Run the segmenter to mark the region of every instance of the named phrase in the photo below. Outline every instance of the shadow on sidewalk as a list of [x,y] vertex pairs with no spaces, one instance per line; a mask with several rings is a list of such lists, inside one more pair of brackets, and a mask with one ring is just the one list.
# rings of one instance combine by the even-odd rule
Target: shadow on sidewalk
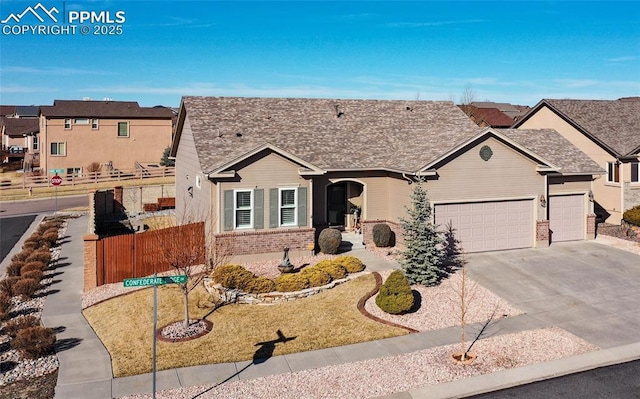
[[295,339],[298,337],[286,337],[281,330],[277,330],[276,333],[279,337],[274,340],[256,343],[255,346],[259,346],[259,347],[254,354],[252,362],[248,364],[240,370],[239,370],[234,374],[230,376],[223,381],[207,389],[192,397],[192,399],[195,399],[203,395],[213,389],[229,381],[238,376],[252,365],[264,363],[273,355],[277,343],[285,343]]

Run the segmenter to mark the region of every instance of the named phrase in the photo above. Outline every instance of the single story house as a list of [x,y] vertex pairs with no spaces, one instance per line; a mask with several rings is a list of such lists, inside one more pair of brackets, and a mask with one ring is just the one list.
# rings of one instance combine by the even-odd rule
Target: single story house
[[547,128],[555,130],[586,154],[601,167],[607,171],[606,175],[597,178],[592,185],[596,206],[595,211],[601,221],[619,225],[624,211],[640,204],[640,96],[615,100],[561,100],[543,99],[528,113],[512,126],[519,129],[534,129]]
[[186,222],[207,219],[208,227],[216,242],[234,255],[281,252],[286,245],[293,250],[306,250],[314,241],[317,232],[327,226],[344,227],[355,209],[360,212],[365,244],[372,242],[371,231],[375,223],[387,223],[402,243],[399,218],[405,216],[413,186],[419,178],[424,180],[437,224],[452,223],[466,252],[546,246],[552,241],[593,239],[595,224],[591,194],[593,178],[605,172],[586,155],[553,130],[542,130],[535,133],[513,129],[479,128],[453,102],[268,98],[182,97],[171,153],[176,159],[176,210],[179,220]]

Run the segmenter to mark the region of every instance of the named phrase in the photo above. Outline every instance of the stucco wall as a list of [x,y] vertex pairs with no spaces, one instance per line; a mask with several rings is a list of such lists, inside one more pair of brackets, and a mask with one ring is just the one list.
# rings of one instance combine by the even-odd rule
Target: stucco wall
[[[607,168],[607,162],[615,162],[616,159],[587,137],[547,108],[543,107],[522,124],[519,129],[536,129],[549,128],[554,129],[577,147],[597,163],[601,167],[606,170]],[[595,201],[607,211],[610,216],[605,220],[609,223],[619,224],[621,217],[621,188],[620,184],[612,183],[607,183],[606,175],[601,175],[594,181],[592,190],[593,190]],[[621,181],[629,181],[629,175],[624,176],[624,168],[621,172]]]
[[[63,168],[85,168],[93,162],[105,163],[111,161],[114,169],[129,170],[135,168],[135,162],[146,163],[159,163],[165,148],[171,144],[172,126],[172,119],[129,119],[125,118],[111,119],[100,118],[98,128],[93,130],[90,117],[88,125],[79,125],[72,123],[71,129],[65,129],[64,125],[65,119],[47,119],[42,115],[40,132],[41,142],[41,166],[44,170]],[[50,142],[64,142],[66,147],[66,156],[51,155]],[[118,137],[118,122],[129,122],[129,137]]]

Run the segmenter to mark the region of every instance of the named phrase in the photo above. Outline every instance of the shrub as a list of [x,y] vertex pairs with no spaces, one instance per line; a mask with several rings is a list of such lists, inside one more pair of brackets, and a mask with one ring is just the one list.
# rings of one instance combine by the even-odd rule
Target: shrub
[[6,323],[3,329],[5,334],[7,334],[11,339],[15,338],[18,332],[23,329],[33,327],[40,326],[40,320],[35,316],[31,315],[27,315],[14,318]]
[[87,167],[87,172],[92,173],[98,172],[100,171],[102,167],[100,163],[93,161],[95,162],[91,162]]
[[24,275],[24,273],[36,270],[42,272],[46,267],[46,266],[43,262],[39,261],[32,261],[25,263],[20,270],[20,275]]
[[321,231],[318,240],[318,244],[321,252],[327,254],[336,254],[339,247],[342,241],[342,236],[340,231],[336,229],[332,228],[328,228]]
[[352,256],[339,256],[332,261],[341,265],[345,268],[348,273],[356,273],[361,271],[365,269],[365,267],[361,260],[356,257]]
[[38,358],[49,355],[54,353],[54,347],[56,338],[55,333],[52,329],[39,326],[22,329],[18,332],[16,336],[11,342],[11,346],[12,348],[21,352],[25,358]]
[[12,256],[11,261],[26,261],[27,257],[31,254],[31,251],[22,250],[24,251],[19,252]]
[[36,251],[35,251],[25,260],[28,262],[35,261],[39,261],[45,264],[46,265],[48,265],[51,260],[51,254],[49,250],[47,249],[41,249]]
[[22,278],[16,282],[13,286],[13,294],[22,296],[24,298],[28,298],[32,296],[40,287],[40,281],[30,278]]
[[315,265],[313,267],[326,272],[330,275],[333,280],[341,279],[346,277],[347,273],[345,267],[337,263],[332,260],[323,260]]
[[309,280],[301,273],[289,273],[285,274],[282,274],[275,279],[275,283],[277,291],[284,292],[288,292],[299,291],[304,289],[309,288]]
[[380,223],[374,225],[373,230],[373,240],[374,244],[378,247],[388,247],[392,246],[393,231],[391,229],[387,224]]
[[13,261],[6,267],[6,272],[8,276],[20,276],[21,270],[21,269],[25,264],[25,262],[21,261]]
[[640,205],[638,205],[628,210],[623,213],[623,218],[626,222],[636,226],[640,226]]
[[314,267],[309,267],[302,270],[301,274],[309,280],[309,287],[319,287],[327,284],[332,281],[331,276],[325,271],[321,269]]
[[389,276],[385,282],[381,287],[375,301],[378,307],[386,313],[395,314],[400,314],[405,313],[412,308],[414,301],[412,290],[407,279],[400,270],[394,270]]
[[43,240],[47,242],[51,248],[53,245],[54,247],[57,242],[58,238],[58,234],[57,230],[53,231],[47,231],[43,236]]
[[254,279],[248,284],[247,288],[247,292],[255,294],[259,294],[271,292],[276,291],[276,285],[273,280],[263,276]]
[[0,280],[0,291],[4,292],[8,295],[10,296],[14,296],[13,286],[14,286],[16,282],[20,280],[21,278],[17,276],[10,276]]
[[246,291],[251,282],[255,277],[253,274],[240,265],[234,264],[226,264],[228,265],[223,265],[215,269],[211,275],[212,278],[215,282],[220,283],[223,287],[231,289],[237,289]]
[[11,299],[10,295],[3,291],[0,291],[0,321],[4,320],[8,318],[9,311],[11,304]]
[[43,276],[43,272],[39,270],[29,270],[31,271],[22,272],[20,276],[24,279],[33,279],[39,282],[42,280]]

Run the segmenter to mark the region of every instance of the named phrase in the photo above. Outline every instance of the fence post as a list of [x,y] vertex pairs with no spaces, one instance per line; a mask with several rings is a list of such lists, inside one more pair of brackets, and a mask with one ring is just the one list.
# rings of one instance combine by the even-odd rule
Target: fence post
[[84,282],[83,291],[85,293],[98,286],[98,270],[99,266],[103,267],[102,261],[98,259],[98,252],[97,247],[99,240],[99,236],[95,234],[87,234],[83,236],[84,246]]

